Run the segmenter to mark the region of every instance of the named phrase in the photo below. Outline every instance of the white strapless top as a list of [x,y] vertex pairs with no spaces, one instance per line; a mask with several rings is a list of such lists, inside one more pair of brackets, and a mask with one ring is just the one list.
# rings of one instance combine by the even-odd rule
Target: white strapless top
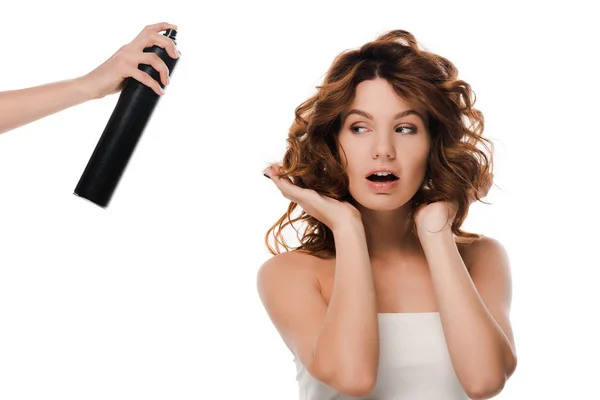
[[[379,324],[380,350],[378,373],[375,389],[365,400],[469,400],[455,374],[450,358],[442,327],[439,312],[430,313],[378,313]],[[298,359],[294,357],[297,373],[296,378],[299,385],[299,400],[355,400],[356,398],[344,396],[311,376]]]

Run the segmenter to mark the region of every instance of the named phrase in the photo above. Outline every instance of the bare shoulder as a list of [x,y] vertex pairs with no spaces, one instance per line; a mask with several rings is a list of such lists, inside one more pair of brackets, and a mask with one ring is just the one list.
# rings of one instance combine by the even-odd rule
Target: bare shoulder
[[305,252],[297,251],[288,251],[274,256],[263,263],[258,270],[257,277],[259,280],[264,279],[268,279],[280,276],[290,276],[291,273],[294,277],[296,277],[314,274],[314,268],[318,262],[318,258]]
[[468,244],[458,244],[459,253],[460,253],[467,268],[471,271],[472,267],[477,267],[483,265],[488,265],[491,263],[500,263],[508,267],[508,254],[505,247],[498,239],[485,235],[481,235],[481,238]]
[[262,264],[257,273],[257,288],[261,296],[272,287],[282,286],[286,283],[297,283],[309,281],[318,285],[318,280],[315,272],[315,268],[319,262],[318,258],[305,252],[297,251],[289,251],[273,256]]

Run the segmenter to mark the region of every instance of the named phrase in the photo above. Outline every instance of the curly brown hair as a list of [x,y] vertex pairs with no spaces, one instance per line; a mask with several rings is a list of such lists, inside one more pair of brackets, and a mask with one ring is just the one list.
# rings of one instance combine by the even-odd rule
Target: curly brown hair
[[[411,218],[425,205],[439,201],[454,201],[457,205],[457,212],[451,228],[458,242],[468,243],[478,239],[480,235],[463,231],[461,227],[468,213],[470,204],[486,196],[493,180],[493,143],[482,135],[484,127],[484,115],[474,107],[475,95],[468,83],[457,78],[458,70],[448,59],[420,48],[414,36],[406,30],[393,30],[355,50],[346,51],[337,56],[316,93],[296,108],[294,121],[289,131],[286,151],[283,158],[281,176],[288,176],[297,185],[341,201],[350,201],[349,180],[339,154],[337,142],[344,115],[354,98],[357,85],[363,81],[381,78],[389,82],[398,96],[423,107],[427,112],[427,126],[431,141],[427,170],[424,183],[412,199]],[[322,258],[335,257],[333,234],[327,226],[303,211],[297,216],[291,216],[298,204],[291,202],[286,213],[266,232],[265,243],[273,256],[281,252],[281,245],[287,250],[301,250]],[[300,245],[292,249],[283,238],[282,230],[289,225],[294,229]],[[304,223],[305,229],[301,232],[295,223]],[[272,234],[275,248],[268,243]]]

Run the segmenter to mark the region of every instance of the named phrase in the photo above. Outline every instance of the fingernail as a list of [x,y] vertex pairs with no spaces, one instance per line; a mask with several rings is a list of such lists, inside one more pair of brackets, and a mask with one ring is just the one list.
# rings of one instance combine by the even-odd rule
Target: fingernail
[[271,179],[270,176],[269,176],[265,173],[262,175],[269,179]]

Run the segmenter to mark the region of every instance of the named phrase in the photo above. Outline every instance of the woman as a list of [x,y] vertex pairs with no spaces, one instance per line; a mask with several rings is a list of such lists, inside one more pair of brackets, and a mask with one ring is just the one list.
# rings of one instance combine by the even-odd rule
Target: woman
[[163,85],[167,85],[169,72],[167,66],[156,54],[143,52],[144,48],[156,45],[165,48],[171,57],[176,58],[179,54],[172,40],[158,33],[168,29],[177,29],[176,25],[165,23],[159,23],[145,27],[133,41],[122,47],[111,57],[101,65],[86,75],[77,78],[24,89],[0,92],[0,134],[90,100],[97,99],[120,91],[124,78],[132,77],[153,89],[158,95],[165,94],[159,83],[146,73],[138,69],[138,65],[143,63],[150,65],[159,72]]
[[[334,62],[316,94],[297,108],[282,164],[269,167],[265,173],[291,202],[287,211],[267,233],[267,245],[274,256],[262,265],[257,276],[258,292],[268,315],[295,358],[301,400],[361,398],[375,399],[486,399],[499,393],[516,368],[515,345],[510,322],[511,288],[510,267],[504,247],[496,240],[461,230],[470,204],[485,197],[491,185],[493,144],[482,136],[485,118],[474,106],[470,85],[457,78],[458,71],[448,59],[420,49],[412,33],[397,29],[356,50],[342,53]],[[299,231],[300,247],[292,248],[283,240],[282,231],[288,224]],[[275,249],[269,245],[270,234],[275,238]],[[297,204],[304,210],[293,217]]]

